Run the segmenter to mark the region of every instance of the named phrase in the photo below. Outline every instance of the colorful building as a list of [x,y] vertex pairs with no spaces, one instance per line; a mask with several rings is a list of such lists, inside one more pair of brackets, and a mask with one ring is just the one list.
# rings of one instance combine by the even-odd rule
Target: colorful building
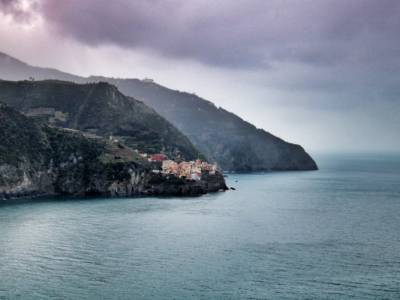
[[168,159],[166,155],[162,154],[154,154],[149,156],[149,161],[154,162],[161,163],[161,173],[174,175],[181,178],[185,178],[189,180],[201,180],[203,173],[215,174],[218,168],[216,164],[210,164],[206,162],[199,159],[193,161],[187,162],[185,161],[178,163],[172,160]]
[[162,163],[162,169],[163,173],[169,174],[173,174],[177,175],[178,174],[179,166],[175,161],[171,160],[164,160]]
[[155,161],[161,162],[168,159],[168,157],[164,154],[154,154],[150,156],[149,161],[152,162],[157,162]]

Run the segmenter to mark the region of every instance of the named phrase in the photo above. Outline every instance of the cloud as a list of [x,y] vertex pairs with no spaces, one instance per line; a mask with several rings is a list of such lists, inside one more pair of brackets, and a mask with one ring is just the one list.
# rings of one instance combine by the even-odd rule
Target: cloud
[[41,0],[41,12],[47,22],[61,34],[70,36],[90,45],[114,44],[131,49],[148,49],[165,56],[183,59],[191,59],[207,64],[226,67],[245,68],[267,68],[279,61],[292,61],[321,66],[329,66],[342,63],[361,64],[383,56],[388,60],[398,60],[400,56],[398,51],[400,44],[398,37],[400,33],[400,2],[396,0],[335,0],[317,1],[307,0],[301,1],[279,0],[221,0],[217,1],[205,0],[118,0],[114,1],[100,0],[73,0],[65,1]]
[[25,23],[30,21],[33,14],[37,6],[36,7],[37,4],[35,0],[0,0],[0,12],[1,12],[5,15],[9,15],[13,17],[16,21]]
[[400,55],[400,2],[396,0],[331,0],[319,1],[305,0],[301,1],[281,0],[193,0],[189,1],[183,0],[71,0],[65,1],[43,0],[0,0],[0,9],[4,12],[24,21],[34,14],[39,13],[51,29],[62,35],[71,37],[85,44],[93,46],[106,45],[116,45],[127,49],[151,51],[168,58],[189,59],[213,66],[236,68],[248,68],[268,69],[279,63],[291,62],[324,67],[348,65],[353,68],[367,65],[376,68],[388,68],[394,65],[399,67]]

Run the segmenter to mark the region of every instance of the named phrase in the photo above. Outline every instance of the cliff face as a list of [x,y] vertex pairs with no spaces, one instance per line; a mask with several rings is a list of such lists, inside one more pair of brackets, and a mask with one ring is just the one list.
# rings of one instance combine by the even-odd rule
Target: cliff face
[[155,153],[164,152],[171,157],[181,157],[188,160],[197,158],[199,153],[189,140],[172,125],[152,109],[141,102],[125,96],[119,92],[117,88],[107,83],[78,84],[60,81],[22,81],[18,82],[6,81],[0,81],[0,101],[7,104],[29,116],[31,116],[56,126],[75,129],[106,137],[113,136],[114,139],[122,140],[128,146],[146,153]]
[[2,139],[0,146],[0,199],[5,199],[29,196],[71,195],[78,196],[96,195],[113,197],[122,196],[145,195],[197,195],[226,189],[223,176],[219,174],[209,177],[205,174],[201,180],[196,182],[175,178],[170,178],[153,173],[148,163],[139,156],[131,149],[120,143],[110,142],[99,137],[89,136],[77,131],[53,128],[43,125],[39,125],[31,119],[26,117],[10,108],[0,104],[0,135]]

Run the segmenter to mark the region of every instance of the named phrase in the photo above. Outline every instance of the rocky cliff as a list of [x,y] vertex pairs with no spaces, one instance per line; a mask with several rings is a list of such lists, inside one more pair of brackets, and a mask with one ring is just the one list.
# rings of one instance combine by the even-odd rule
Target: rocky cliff
[[147,161],[142,159],[136,152],[119,142],[115,142],[74,130],[56,128],[41,124],[0,103],[0,135],[2,139],[0,146],[0,199],[23,197],[59,195],[82,196],[94,195],[115,197],[120,196],[147,195],[196,195],[227,189],[222,174],[211,175],[204,174],[200,181],[193,181],[172,177],[168,177],[153,173]]

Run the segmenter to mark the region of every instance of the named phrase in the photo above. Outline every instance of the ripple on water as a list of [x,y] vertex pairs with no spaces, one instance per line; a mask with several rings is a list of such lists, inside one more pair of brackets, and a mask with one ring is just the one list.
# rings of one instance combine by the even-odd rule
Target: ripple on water
[[392,162],[393,158],[374,160],[369,165],[367,160],[341,159],[337,157],[326,162],[321,161],[321,171],[314,172],[244,175],[230,175],[228,179],[237,190],[198,198],[164,198],[107,199],[9,202],[0,204],[0,299],[186,299],[190,298],[217,299],[348,299],[400,299],[400,213],[400,165]]

